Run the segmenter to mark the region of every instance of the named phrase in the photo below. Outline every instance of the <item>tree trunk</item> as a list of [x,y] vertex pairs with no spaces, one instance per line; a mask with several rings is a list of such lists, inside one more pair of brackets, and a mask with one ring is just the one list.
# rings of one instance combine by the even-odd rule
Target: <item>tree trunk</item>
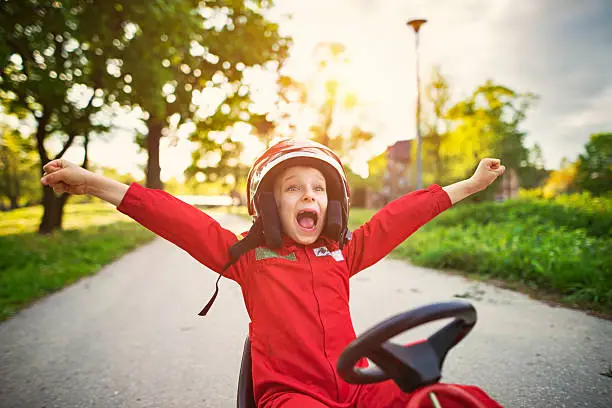
[[12,210],[18,208],[19,197],[18,178],[18,163],[16,158],[13,154],[8,154],[7,149],[3,148],[0,151],[0,162],[3,164],[1,174],[4,184],[4,189],[3,194],[9,199],[10,205],[9,209]]
[[19,177],[19,163],[16,159],[15,161],[15,165],[13,173],[13,179],[14,187],[13,191],[15,196],[15,203],[11,202],[11,206],[15,205],[14,206],[13,208],[18,208],[20,199],[21,197],[21,183],[22,183]]
[[154,118],[150,118],[148,122],[147,150],[148,154],[146,177],[146,187],[156,189],[163,189],[163,185],[160,176],[160,163],[159,158],[160,142],[163,126],[162,122]]
[[62,228],[63,210],[65,204],[69,196],[70,195],[65,193],[57,197],[50,186],[43,186],[43,203],[44,211],[41,223],[39,227],[39,234],[49,234],[55,230]]
[[84,155],[82,167],[85,169],[88,169],[89,161],[88,146],[89,148],[89,136],[87,133],[84,137],[83,147],[84,149]]
[[14,210],[18,208],[18,198],[15,196],[12,195],[8,196],[10,202],[10,206],[9,208],[10,210]]
[[[42,204],[44,209],[42,219],[38,229],[39,234],[50,234],[53,230],[61,228],[61,223],[63,204],[59,206],[59,200],[55,195],[52,189],[48,186],[42,186],[43,194]],[[46,126],[50,118],[50,110],[43,107],[43,114],[38,120],[36,132],[35,136],[37,141],[37,149],[40,159],[40,166],[41,176],[44,174],[43,167],[50,161],[44,146],[44,140],[47,134]]]

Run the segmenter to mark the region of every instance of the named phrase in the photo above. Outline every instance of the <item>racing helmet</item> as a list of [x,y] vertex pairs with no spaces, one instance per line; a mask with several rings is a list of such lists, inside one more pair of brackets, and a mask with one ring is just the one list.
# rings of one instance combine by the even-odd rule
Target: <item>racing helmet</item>
[[328,147],[311,140],[284,139],[268,149],[255,161],[249,172],[247,180],[247,189],[248,211],[256,222],[262,222],[263,234],[267,245],[272,248],[279,248],[282,243],[282,228],[273,194],[274,181],[280,173],[290,166],[306,166],[318,169],[326,179],[328,200],[327,216],[322,234],[335,241],[342,247],[348,233],[347,229],[350,193],[345,170],[339,157]]

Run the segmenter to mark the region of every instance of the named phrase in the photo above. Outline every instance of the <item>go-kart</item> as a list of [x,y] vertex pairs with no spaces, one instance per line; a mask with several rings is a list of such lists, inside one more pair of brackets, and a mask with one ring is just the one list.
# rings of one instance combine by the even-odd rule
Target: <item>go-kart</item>
[[[418,408],[428,397],[433,407],[441,407],[436,395],[446,395],[463,402],[465,407],[484,408],[483,404],[470,394],[455,386],[440,383],[442,366],[448,352],[468,334],[476,323],[476,309],[467,301],[450,301],[423,306],[392,317],[378,324],[360,335],[347,346],[339,357],[336,368],[341,377],[347,382],[353,384],[369,384],[392,379],[405,393],[413,392],[409,407]],[[238,386],[237,401],[237,408],[257,408],[253,397],[250,342],[247,336],[244,346]],[[407,345],[401,345],[390,342],[391,338],[420,325],[447,318],[454,319],[425,340]],[[372,364],[364,368],[355,366],[366,357]]]

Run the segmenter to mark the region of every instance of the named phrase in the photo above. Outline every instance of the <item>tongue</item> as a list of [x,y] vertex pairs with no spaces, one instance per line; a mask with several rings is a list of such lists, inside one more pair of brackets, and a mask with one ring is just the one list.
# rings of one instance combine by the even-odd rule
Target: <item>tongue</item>
[[308,229],[312,229],[314,226],[314,220],[312,217],[308,216],[302,216],[298,217],[298,222],[301,227]]

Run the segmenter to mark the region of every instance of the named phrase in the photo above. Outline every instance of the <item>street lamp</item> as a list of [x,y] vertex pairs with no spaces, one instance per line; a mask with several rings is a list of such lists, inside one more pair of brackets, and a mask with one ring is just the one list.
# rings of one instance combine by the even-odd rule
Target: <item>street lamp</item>
[[407,25],[411,26],[415,33],[416,67],[417,98],[416,115],[416,127],[417,149],[417,166],[416,185],[417,189],[422,189],[422,156],[421,158],[422,142],[420,124],[421,103],[420,105],[420,86],[419,63],[419,55],[418,51],[419,43],[419,31],[421,26],[428,21],[424,19],[415,19],[407,22]]

